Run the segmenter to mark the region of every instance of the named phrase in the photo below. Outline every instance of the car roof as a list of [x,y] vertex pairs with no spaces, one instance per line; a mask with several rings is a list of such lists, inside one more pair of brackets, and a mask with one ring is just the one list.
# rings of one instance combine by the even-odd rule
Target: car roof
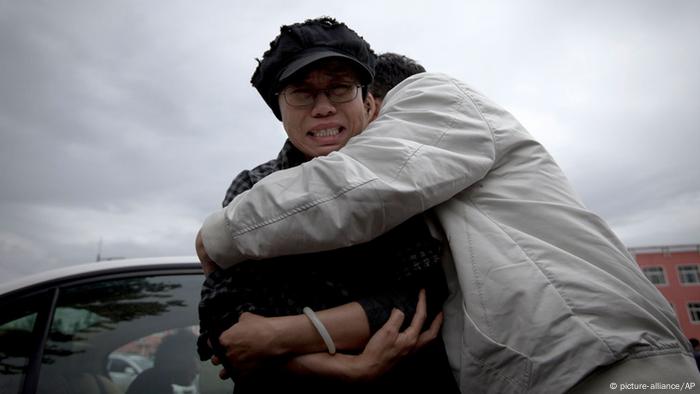
[[0,298],[12,293],[39,288],[43,288],[71,281],[112,274],[131,273],[150,271],[179,269],[198,270],[200,266],[196,256],[175,256],[173,257],[163,257],[132,259],[125,259],[95,262],[54,269],[19,278],[6,283],[0,284]]

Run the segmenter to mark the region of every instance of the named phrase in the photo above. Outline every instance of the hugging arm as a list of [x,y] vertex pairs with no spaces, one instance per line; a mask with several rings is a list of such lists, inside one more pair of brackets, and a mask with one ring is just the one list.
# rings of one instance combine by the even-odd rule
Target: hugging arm
[[386,98],[380,115],[363,133],[354,137],[338,151],[296,167],[274,173],[261,181],[252,190],[237,196],[225,209],[209,215],[202,228],[203,244],[210,257],[220,266],[227,267],[249,259],[263,259],[276,256],[335,249],[368,241],[396,226],[407,219],[449,199],[484,177],[496,162],[493,129],[492,121],[501,110],[459,82],[444,75],[425,73],[407,79],[395,88]]
[[[389,233],[365,245],[323,254],[321,261],[340,261],[341,270],[329,271],[330,280],[345,279],[350,295],[358,297],[357,301],[316,312],[318,316],[328,330],[339,352],[358,352],[365,348],[371,334],[377,333],[389,319],[393,308],[398,308],[407,316],[405,326],[413,318],[420,289],[425,288],[428,292],[428,315],[431,322],[440,310],[447,293],[440,263],[440,243],[431,236],[422,218],[416,216]],[[295,355],[326,352],[326,346],[316,329],[304,314],[272,317],[266,317],[244,312],[235,324],[221,333],[218,339],[224,349],[218,353],[239,374],[265,367],[273,359],[288,358]],[[280,283],[273,283],[270,279],[289,267],[289,259],[304,259],[304,256],[288,256],[271,265],[272,261],[264,262],[251,262],[229,269],[238,271],[238,277],[230,275],[227,282],[214,280],[214,285],[224,289],[235,289],[239,296],[217,301],[220,306],[214,309],[227,311],[247,297],[242,293],[247,286],[249,294],[280,291]],[[363,352],[364,358],[339,356],[335,362],[352,360],[352,366],[367,365],[368,356],[377,352]],[[258,277],[267,277],[264,283],[244,279],[245,269],[256,271]],[[288,292],[288,285],[284,290],[293,302],[308,298],[302,289],[300,293]],[[306,264],[298,267],[307,273],[320,267],[310,264],[314,256],[306,256]],[[212,275],[205,284],[222,275],[222,270]],[[387,341],[375,340],[374,348],[383,346]],[[310,363],[322,357],[302,358]],[[309,283],[294,283],[296,290]],[[220,313],[203,311],[202,316]],[[350,368],[345,372],[356,373],[356,369]],[[280,308],[272,314],[285,313]],[[256,302],[261,304],[265,301],[263,297]],[[396,355],[388,358],[395,361]]]
[[371,338],[360,355],[339,354],[332,356],[326,353],[316,353],[297,356],[287,363],[287,369],[297,374],[304,375],[318,375],[348,381],[366,381],[371,380],[385,373],[403,358],[437,338],[442,322],[442,315],[438,314],[426,331],[421,331],[427,315],[425,308],[425,294],[422,290],[419,297],[418,303],[410,325],[404,331],[400,330],[406,316],[399,310],[393,309],[389,319]]
[[[367,381],[372,380],[391,369],[400,360],[434,340],[439,334],[442,321],[442,314],[438,313],[427,330],[422,331],[427,315],[426,310],[425,291],[420,291],[418,301],[410,324],[405,330],[400,331],[405,319],[405,314],[397,309],[393,309],[387,321],[368,341],[360,354],[349,354],[339,353],[332,355],[322,351],[297,355],[289,358],[284,367],[289,371],[295,374],[320,376],[347,381]],[[233,372],[239,375],[247,372],[246,368],[258,365],[247,362],[238,366],[244,369],[236,368]],[[230,377],[228,370],[222,370],[219,376],[223,379]],[[212,362],[216,365],[221,365],[221,359],[215,355]],[[255,319],[260,317],[242,317],[242,320]]]

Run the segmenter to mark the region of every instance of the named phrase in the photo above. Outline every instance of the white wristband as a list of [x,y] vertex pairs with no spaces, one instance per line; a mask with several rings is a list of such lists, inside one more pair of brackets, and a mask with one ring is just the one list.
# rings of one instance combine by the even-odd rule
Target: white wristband
[[304,313],[308,318],[314,326],[320,335],[326,345],[328,349],[328,353],[332,355],[336,353],[335,345],[330,335],[325,327],[313,310],[308,307],[304,307],[303,310]]

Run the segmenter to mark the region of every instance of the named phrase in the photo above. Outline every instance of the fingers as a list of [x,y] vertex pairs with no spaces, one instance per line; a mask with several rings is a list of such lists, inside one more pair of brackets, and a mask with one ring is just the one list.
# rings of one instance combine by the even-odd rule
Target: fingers
[[398,336],[405,317],[404,313],[398,309],[394,308],[392,311],[390,316],[386,323],[375,333],[370,341],[381,342],[393,343]]
[[439,312],[436,316],[432,322],[428,330],[420,334],[416,344],[416,349],[420,349],[428,343],[435,339],[439,335],[440,331],[444,318],[443,312]]
[[397,309],[393,309],[389,318],[379,331],[372,336],[363,351],[353,363],[354,366],[359,366],[359,380],[366,379],[370,380],[388,371],[399,361],[436,338],[440,331],[444,316],[440,312],[432,322],[428,330],[421,334],[422,327],[427,317],[426,295],[424,290],[420,290],[415,313],[408,328],[402,332],[400,330],[405,318],[404,313]]
[[420,334],[427,315],[426,308],[426,303],[425,290],[421,289],[419,293],[418,300],[415,313],[411,322],[410,326],[404,330],[402,334],[412,341],[413,340],[417,340]]
[[389,318],[379,331],[385,331],[385,332],[389,331],[393,332],[398,333],[404,320],[405,316],[403,312],[398,309],[394,308],[391,313]]
[[425,321],[427,314],[426,297],[425,293],[425,289],[421,289],[419,293],[418,301],[415,313],[411,323],[411,327],[416,327],[420,331]]
[[[222,380],[226,380],[230,378],[231,377],[227,370],[226,369],[222,367],[218,374],[219,378]],[[214,355],[210,360],[213,365],[216,366],[222,365],[221,360],[218,356]]]
[[401,310],[394,308],[392,311],[390,316],[384,326],[389,326],[393,327],[400,328],[403,323],[405,316],[403,312]]

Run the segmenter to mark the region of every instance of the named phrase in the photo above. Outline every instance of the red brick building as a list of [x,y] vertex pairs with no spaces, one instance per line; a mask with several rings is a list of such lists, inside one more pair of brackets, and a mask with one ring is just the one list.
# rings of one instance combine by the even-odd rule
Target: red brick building
[[683,245],[652,247],[631,248],[630,253],[635,257],[637,262],[647,277],[660,291],[670,303],[675,311],[682,329],[686,336],[700,339],[700,244],[696,245]]

